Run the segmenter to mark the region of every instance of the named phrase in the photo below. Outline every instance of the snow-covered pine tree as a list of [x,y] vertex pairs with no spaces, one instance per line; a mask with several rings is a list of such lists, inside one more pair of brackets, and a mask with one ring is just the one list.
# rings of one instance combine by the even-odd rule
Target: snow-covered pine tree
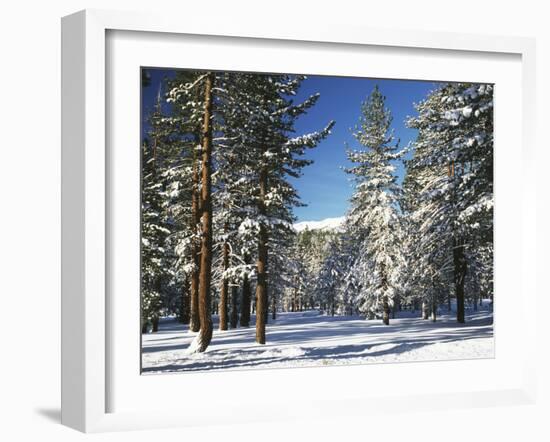
[[416,107],[420,115],[409,120],[408,125],[419,130],[415,154],[408,168],[413,174],[419,190],[415,197],[418,202],[413,215],[417,220],[424,243],[433,247],[424,249],[423,265],[433,266],[435,262],[433,255],[437,252],[441,257],[441,248],[446,247],[450,254],[438,264],[443,272],[448,262],[452,261],[453,287],[457,303],[457,322],[465,322],[465,283],[468,266],[467,259],[478,246],[492,249],[493,211],[493,86],[482,84],[454,83],[441,85]]
[[[181,187],[186,189],[187,198],[179,198],[178,207],[173,207],[178,213],[178,219],[182,221],[174,234],[177,239],[177,251],[180,258],[179,264],[189,280],[189,329],[194,332],[198,332],[200,328],[199,307],[200,239],[201,235],[199,198],[201,166],[200,162],[201,148],[201,129],[203,122],[204,98],[203,92],[205,73],[194,71],[177,71],[174,77],[167,81],[168,92],[167,101],[171,106],[170,117],[166,119],[171,124],[174,137],[186,152],[187,162],[186,167],[175,171],[174,181],[178,182]],[[178,172],[187,174],[179,177]]]
[[[178,132],[195,134],[197,148],[191,150],[200,156],[200,165],[194,160],[191,174],[196,188],[196,175],[200,174],[200,196],[198,205],[192,204],[190,230],[197,224],[192,208],[197,208],[201,216],[200,235],[192,234],[182,240],[194,245],[193,239],[199,236],[201,244],[200,267],[190,263],[193,270],[199,268],[199,305],[200,333],[190,351],[204,351],[211,338],[210,289],[212,283],[213,225],[213,207],[225,233],[217,236],[221,241],[221,311],[226,323],[228,286],[231,276],[241,271],[246,282],[255,275],[248,272],[253,258],[257,257],[256,269],[257,342],[265,343],[265,320],[267,316],[267,263],[271,237],[277,229],[288,230],[293,219],[291,207],[300,203],[298,197],[287,177],[298,177],[301,168],[310,162],[301,158],[306,148],[313,147],[330,132],[331,122],[323,131],[293,138],[294,121],[316,102],[318,96],[312,96],[296,106],[292,100],[303,78],[294,76],[227,73],[197,72],[184,74],[172,83],[168,94],[169,100],[179,112],[171,121]],[[246,284],[243,284],[243,293],[241,321],[246,321],[247,295]],[[240,249],[242,253],[230,253],[229,233],[233,234],[234,250]],[[250,239],[255,234],[256,248],[250,251]],[[191,307],[193,307],[194,279],[191,278]]]
[[441,297],[449,292],[452,275],[452,243],[442,230],[438,229],[422,217],[427,213],[422,210],[422,190],[428,181],[435,180],[440,172],[437,168],[426,167],[424,162],[426,151],[430,146],[421,142],[423,135],[421,130],[415,143],[413,157],[405,161],[406,173],[403,184],[403,197],[401,203],[403,213],[402,220],[402,227],[404,232],[403,248],[408,259],[408,267],[405,275],[404,291],[407,295],[406,301],[416,307],[420,307],[422,319],[428,319],[431,313],[433,318]]
[[358,249],[354,238],[350,236],[345,226],[344,230],[338,234],[338,259],[340,270],[339,281],[337,293],[337,303],[339,307],[339,313],[345,315],[352,315],[357,312],[357,308],[355,304],[355,300],[360,288],[360,283],[355,272],[350,271],[353,267],[358,258],[357,254]]
[[318,307],[320,311],[326,312],[328,308],[329,302],[325,292],[318,290],[319,276],[328,251],[326,246],[333,234],[332,232],[320,230],[310,230],[306,228],[298,234],[296,244],[297,260],[299,264],[299,269],[297,289],[295,299],[295,303],[296,310],[301,310],[305,307],[313,308],[314,306]]
[[[289,181],[289,177],[298,177],[302,168],[311,162],[302,158],[306,149],[314,147],[329,134],[332,122],[322,131],[302,136],[292,137],[295,120],[313,106],[318,99],[318,95],[311,96],[300,104],[294,104],[291,97],[295,95],[304,78],[299,76],[279,75],[239,74],[232,82],[228,81],[220,88],[222,93],[231,98],[232,112],[247,115],[236,136],[231,136],[233,146],[240,148],[242,153],[240,157],[241,169],[244,180],[242,184],[247,186],[248,206],[245,211],[246,217],[241,223],[239,230],[246,236],[253,232],[257,232],[256,255],[256,341],[261,344],[265,343],[265,323],[267,318],[268,298],[268,263],[269,249],[272,245],[270,239],[277,229],[288,230],[293,220],[292,207],[300,204],[296,191]],[[231,87],[238,81],[240,89]],[[245,256],[245,265],[252,256]],[[243,299],[247,295],[243,285]],[[242,304],[246,307],[246,298]]]
[[153,164],[152,149],[147,139],[142,146],[143,167],[142,190],[142,208],[141,241],[142,245],[141,276],[141,323],[142,333],[147,332],[149,326],[155,324],[160,314],[161,304],[161,283],[160,274],[163,268],[162,264],[164,256],[164,240],[167,233],[161,211],[161,204],[159,192],[159,185],[153,178],[154,165]]
[[324,259],[317,277],[316,290],[318,299],[322,299],[327,305],[329,314],[332,316],[348,307],[344,304],[339,304],[340,299],[337,295],[341,294],[340,287],[343,282],[343,276],[346,270],[343,266],[342,245],[338,234],[334,234],[330,236],[325,244]]
[[162,296],[162,286],[168,284],[168,274],[170,254],[166,252],[166,239],[170,233],[169,222],[165,206],[166,184],[163,173],[165,165],[165,154],[170,147],[169,136],[170,130],[163,120],[163,113],[161,103],[161,92],[160,87],[156,104],[149,118],[149,129],[146,137],[142,145],[142,200],[141,247],[142,253],[141,268],[141,310],[142,332],[146,332],[149,324],[153,332],[157,331],[163,303]]
[[345,170],[354,177],[355,187],[351,200],[351,207],[347,215],[347,223],[357,230],[364,232],[365,240],[361,242],[358,261],[354,267],[361,276],[361,290],[357,302],[362,312],[382,313],[383,324],[389,324],[389,316],[395,294],[399,287],[402,256],[400,238],[399,198],[400,189],[396,181],[394,161],[402,157],[402,152],[398,152],[397,144],[390,130],[392,119],[390,111],[385,107],[385,99],[377,85],[362,106],[359,126],[353,134],[361,146],[358,150],[348,149],[347,155],[353,166]]
[[[194,158],[193,171],[193,191],[198,191],[198,195],[193,192],[191,224],[193,227],[198,217],[200,232],[199,238],[200,248],[198,276],[198,301],[196,297],[196,274],[192,276],[191,287],[191,317],[192,323],[197,310],[200,327],[199,333],[191,345],[190,351],[203,352],[208,346],[212,338],[211,299],[212,234],[212,164],[214,111],[213,109],[214,95],[213,91],[216,79],[216,74],[212,72],[205,72],[195,73],[189,72],[172,84],[168,94],[168,101],[172,103],[189,119],[184,121],[196,135],[198,131],[196,150],[200,150],[200,154]],[[195,263],[197,259],[197,254],[195,238],[192,238],[192,253]]]

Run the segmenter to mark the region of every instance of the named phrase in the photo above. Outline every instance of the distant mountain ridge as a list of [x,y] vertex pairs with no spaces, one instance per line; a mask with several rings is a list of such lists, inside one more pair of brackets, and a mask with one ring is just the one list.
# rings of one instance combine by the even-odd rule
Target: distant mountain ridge
[[340,230],[344,221],[345,217],[341,215],[341,217],[328,218],[318,221],[303,221],[293,224],[293,227],[296,232],[300,232],[307,229],[310,230]]

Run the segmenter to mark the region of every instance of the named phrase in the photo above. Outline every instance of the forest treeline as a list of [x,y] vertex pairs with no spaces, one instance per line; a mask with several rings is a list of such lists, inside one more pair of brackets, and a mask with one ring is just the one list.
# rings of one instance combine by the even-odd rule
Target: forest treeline
[[[251,326],[251,313],[255,313],[256,343],[266,343],[266,323],[280,311],[315,309],[334,315],[362,314],[369,318],[379,317],[388,325],[392,311],[403,308],[421,308],[424,317],[435,316],[439,305],[456,300],[457,322],[464,322],[465,302],[492,296],[493,222],[493,86],[465,84],[441,84],[417,105],[418,115],[405,123],[419,132],[415,142],[401,150],[391,131],[392,117],[377,86],[358,111],[359,122],[354,131],[358,147],[345,149],[352,166],[345,170],[353,180],[354,192],[343,225],[334,231],[293,231],[293,208],[302,204],[291,180],[301,177],[301,170],[312,162],[303,155],[330,135],[333,120],[311,134],[295,134],[295,122],[317,103],[319,93],[297,102],[296,97],[305,76],[224,72],[178,71],[163,81],[155,105],[148,116],[142,144],[142,247],[141,318],[142,332],[156,331],[161,315],[175,314],[197,334],[189,351],[204,352],[213,335],[212,313],[219,314],[219,329]],[[396,164],[402,160],[406,168],[403,184],[397,184]],[[148,71],[142,70],[143,87],[148,87]]]

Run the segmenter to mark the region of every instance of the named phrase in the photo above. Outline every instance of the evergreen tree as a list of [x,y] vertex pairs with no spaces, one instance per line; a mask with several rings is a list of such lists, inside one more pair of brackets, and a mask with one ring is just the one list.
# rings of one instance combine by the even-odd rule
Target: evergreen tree
[[142,145],[142,196],[141,251],[142,255],[141,268],[141,283],[142,295],[141,312],[142,332],[146,332],[148,325],[151,325],[153,333],[157,331],[163,305],[162,298],[162,288],[167,276],[168,263],[170,256],[166,248],[166,241],[170,231],[168,227],[168,219],[164,202],[165,196],[166,182],[163,175],[163,158],[169,145],[167,134],[169,133],[163,121],[161,102],[161,93],[160,89],[154,110],[148,120],[150,127],[148,134]]
[[397,147],[390,129],[392,118],[390,112],[385,106],[385,98],[376,86],[362,107],[362,113],[359,126],[354,134],[361,147],[359,150],[347,149],[348,158],[354,165],[346,171],[354,176],[355,188],[351,201],[351,209],[347,215],[349,224],[366,239],[360,244],[360,255],[354,270],[360,274],[362,286],[357,301],[362,312],[381,312],[384,324],[389,324],[389,315],[400,280],[399,276],[402,258],[400,240],[400,222],[398,208],[400,189],[396,182],[393,161],[399,159],[403,152],[397,152]]
[[419,116],[408,121],[409,126],[419,129],[418,139],[415,143],[415,155],[407,168],[417,189],[415,196],[418,202],[413,216],[416,220],[422,240],[420,266],[430,269],[419,273],[429,273],[434,264],[442,274],[449,268],[448,262],[452,262],[453,289],[457,304],[457,322],[465,322],[465,285],[468,266],[468,256],[473,256],[478,247],[492,247],[493,211],[493,89],[491,85],[480,85],[461,83],[443,84],[417,106]]

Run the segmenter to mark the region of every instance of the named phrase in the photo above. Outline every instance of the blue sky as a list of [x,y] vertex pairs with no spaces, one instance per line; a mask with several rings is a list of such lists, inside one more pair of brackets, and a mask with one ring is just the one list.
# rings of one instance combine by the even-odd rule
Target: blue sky
[[[316,106],[296,122],[296,133],[300,134],[322,129],[331,119],[336,121],[332,134],[315,148],[308,151],[305,158],[314,160],[313,164],[303,169],[301,178],[292,180],[306,206],[295,208],[295,214],[299,221],[315,220],[345,215],[352,190],[349,177],[341,168],[348,165],[345,152],[346,142],[352,147],[358,147],[351,132],[359,120],[361,105],[377,83],[386,98],[386,105],[393,114],[393,128],[396,139],[400,139],[400,147],[406,147],[416,136],[416,131],[405,127],[406,117],[415,115],[414,103],[421,101],[437,84],[430,82],[406,80],[389,80],[308,75],[295,99],[300,100],[316,92],[321,94]],[[151,70],[151,86],[143,89],[143,118],[146,112],[150,111],[158,91],[158,84],[169,71],[160,70]],[[400,181],[403,177],[403,166],[398,162],[396,172]]]
[[[318,91],[321,96],[315,107],[299,120],[296,125],[297,132],[317,130],[333,118],[336,122],[332,134],[317,147],[308,151],[307,157],[314,160],[313,164],[303,169],[303,177],[293,181],[304,203],[309,206],[296,208],[295,212],[299,221],[308,220],[317,220],[345,215],[352,192],[350,177],[341,169],[349,164],[346,158],[346,143],[351,147],[359,147],[351,132],[359,121],[361,105],[372,91],[376,83],[386,98],[386,107],[390,109],[393,117],[392,125],[396,139],[400,139],[400,146],[404,147],[416,138],[416,131],[405,127],[405,118],[415,115],[414,103],[420,102],[428,93],[436,87],[435,83],[420,81],[394,80],[336,77],[308,76],[300,91],[300,98]],[[400,162],[396,166],[399,181],[403,178],[403,168]]]

